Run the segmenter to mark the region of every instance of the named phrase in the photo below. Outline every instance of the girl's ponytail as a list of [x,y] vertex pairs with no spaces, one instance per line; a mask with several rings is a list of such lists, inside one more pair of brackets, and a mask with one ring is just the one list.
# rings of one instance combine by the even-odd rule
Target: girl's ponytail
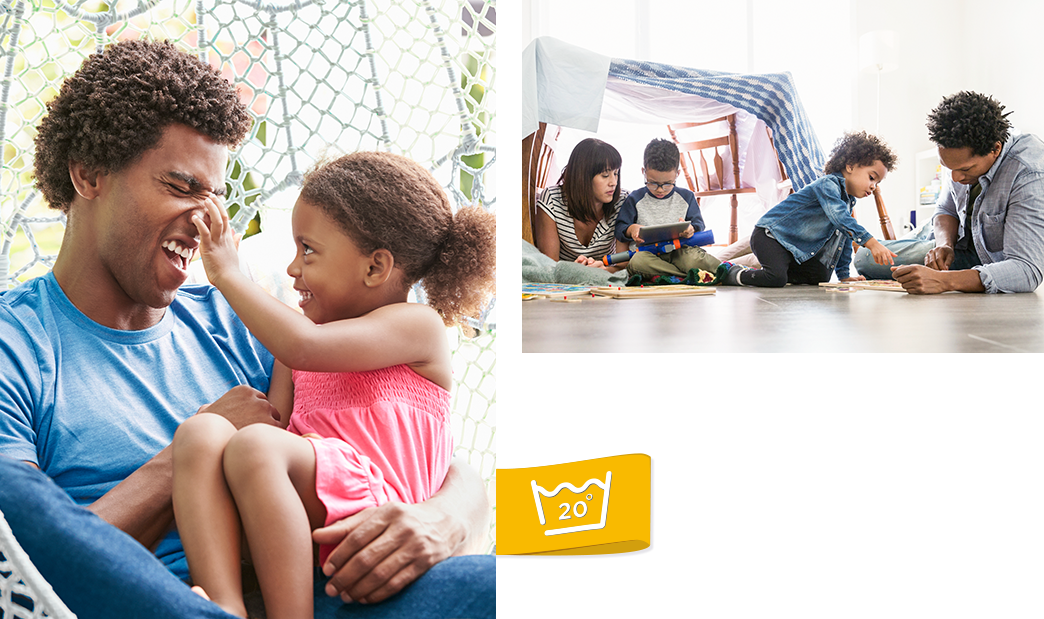
[[459,323],[466,317],[478,317],[495,291],[496,251],[496,216],[477,206],[470,206],[461,209],[455,214],[433,262],[422,282],[429,305],[438,311],[448,326]]

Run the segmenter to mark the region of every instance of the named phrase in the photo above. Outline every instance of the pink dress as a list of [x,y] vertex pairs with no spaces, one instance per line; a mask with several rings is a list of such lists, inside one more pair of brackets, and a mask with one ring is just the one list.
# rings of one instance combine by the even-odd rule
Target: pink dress
[[[405,364],[372,371],[349,373],[329,373],[293,371],[294,405],[288,430],[296,434],[316,433],[325,439],[309,438],[316,455],[316,491],[327,510],[326,526],[364,509],[392,501],[415,503],[426,500],[442,486],[452,456],[452,438],[449,420],[450,393],[417,374]],[[321,546],[319,559],[324,563],[333,546]]]

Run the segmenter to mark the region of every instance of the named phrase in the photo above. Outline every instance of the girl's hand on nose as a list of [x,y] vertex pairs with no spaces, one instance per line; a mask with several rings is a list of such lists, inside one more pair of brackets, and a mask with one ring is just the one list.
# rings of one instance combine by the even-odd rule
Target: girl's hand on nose
[[218,205],[218,197],[211,194],[203,199],[204,215],[194,214],[192,220],[200,236],[200,253],[208,278],[212,284],[220,288],[220,282],[229,275],[239,272],[237,247],[239,242],[239,236],[233,232],[227,213],[223,207]]

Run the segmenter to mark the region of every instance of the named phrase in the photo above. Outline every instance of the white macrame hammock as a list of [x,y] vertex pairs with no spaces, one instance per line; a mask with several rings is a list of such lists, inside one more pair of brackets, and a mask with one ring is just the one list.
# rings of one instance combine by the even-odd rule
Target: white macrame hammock
[[[0,0],[0,46],[3,50],[4,76],[0,93],[0,142],[3,146],[3,165],[0,169],[0,292],[51,269],[64,228],[64,217],[47,208],[33,186],[32,166],[34,130],[65,76],[75,71],[86,56],[115,41],[136,38],[167,39],[218,68],[239,90],[255,120],[247,141],[230,156],[228,204],[237,209],[232,222],[238,231],[256,232],[258,212],[265,233],[243,243],[289,234],[289,229],[265,229],[292,205],[304,173],[321,156],[359,150],[382,150],[404,154],[430,168],[457,208],[474,203],[495,211],[495,0],[301,0],[281,4],[238,0],[119,0],[110,6],[95,0]],[[465,459],[482,472],[494,511],[488,547],[495,545],[495,323],[492,302],[480,319],[449,333],[454,342],[453,426],[457,457]],[[17,544],[0,513],[0,615],[7,618],[73,617]],[[284,274],[285,265],[247,265],[262,285]],[[281,283],[267,283],[277,297]]]

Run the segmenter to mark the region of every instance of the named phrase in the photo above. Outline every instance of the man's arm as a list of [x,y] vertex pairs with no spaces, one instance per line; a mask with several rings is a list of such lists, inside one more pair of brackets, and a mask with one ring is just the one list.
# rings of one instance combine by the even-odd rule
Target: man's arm
[[913,294],[934,294],[952,291],[971,292],[982,292],[986,291],[978,271],[973,269],[954,271],[949,270],[955,256],[953,248],[958,232],[959,221],[956,217],[942,213],[937,213],[934,220],[936,247],[929,251],[925,258],[925,266],[915,265],[906,265],[893,268],[893,277],[903,285],[904,289]]
[[925,259],[925,265],[940,272],[948,270],[954,259],[955,254],[953,248],[957,238],[959,226],[959,220],[954,216],[939,213],[933,219],[936,247],[929,251]]
[[470,466],[454,461],[440,490],[428,500],[418,504],[388,503],[376,508],[369,508],[331,525],[314,531],[313,538],[319,544],[337,544],[322,569],[331,578],[325,590],[329,596],[340,595],[342,599],[368,603],[380,602],[406,587],[437,563],[451,556],[473,553],[480,551],[488,529],[490,509],[481,478]]
[[172,463],[170,446],[168,446],[119,484],[88,507],[93,512],[104,520],[120,529],[150,549],[166,534],[174,520],[171,496]]
[[[173,466],[169,444],[145,464],[88,507],[91,511],[133,537],[145,546],[151,548],[166,534],[174,520],[171,496]],[[214,403],[201,407],[200,411],[221,415],[234,424],[238,428],[255,423],[277,424],[278,413],[263,394],[247,386],[236,386]]]
[[985,288],[982,282],[978,271],[973,269],[954,271],[945,270],[941,271],[926,266],[916,265],[904,265],[897,267],[892,267],[893,278],[900,282],[906,291],[915,294],[934,294],[952,291],[971,292],[985,292]]
[[[980,247],[988,253],[989,260],[984,259],[981,267],[976,267],[988,292],[1033,292],[1044,280],[1044,173],[1027,171],[1019,174],[1012,183],[1010,191],[1005,198],[1005,205],[1001,211],[984,206],[982,216],[975,216],[982,236]],[[990,194],[999,187],[995,184],[985,190],[985,200],[995,201]]]

